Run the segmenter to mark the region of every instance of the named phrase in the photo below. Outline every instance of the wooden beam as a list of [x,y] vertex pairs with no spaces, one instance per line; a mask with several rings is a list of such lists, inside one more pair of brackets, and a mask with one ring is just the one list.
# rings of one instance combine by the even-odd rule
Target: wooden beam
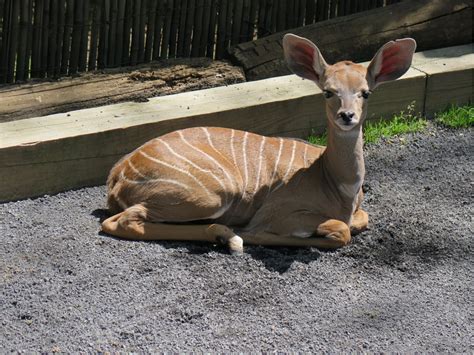
[[460,105],[474,102],[474,95],[473,91],[474,75],[473,65],[474,61],[474,49],[472,44],[447,48],[435,50],[423,53],[418,53],[413,62],[413,67],[421,71],[427,75],[427,82],[424,112],[428,117],[432,117],[435,112],[446,109],[449,105],[454,104]]

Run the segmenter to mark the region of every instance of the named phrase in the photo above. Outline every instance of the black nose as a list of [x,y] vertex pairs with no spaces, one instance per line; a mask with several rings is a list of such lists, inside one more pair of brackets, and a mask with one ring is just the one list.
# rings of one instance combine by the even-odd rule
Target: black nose
[[341,118],[342,118],[345,123],[350,123],[355,114],[351,111],[346,111],[348,112],[341,112],[337,115]]

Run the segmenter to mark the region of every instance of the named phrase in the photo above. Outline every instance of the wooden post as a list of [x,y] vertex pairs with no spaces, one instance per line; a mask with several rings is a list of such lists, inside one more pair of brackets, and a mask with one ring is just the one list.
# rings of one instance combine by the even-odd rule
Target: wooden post
[[75,0],[67,0],[66,21],[64,32],[63,43],[62,53],[61,70],[61,75],[66,75],[68,72],[69,61],[71,53],[70,51],[71,35],[73,27]]
[[199,57],[203,57],[206,56],[206,51],[209,39],[209,28],[212,8],[211,10],[211,0],[204,0],[203,5],[203,13],[202,30],[200,38],[198,55]]
[[147,28],[145,48],[144,59],[145,62],[150,62],[152,54],[154,37],[155,33],[156,13],[157,1],[149,1],[147,10],[148,14]]
[[59,77],[61,69],[62,51],[62,47],[64,38],[65,22],[66,0],[59,0],[58,7],[58,17],[57,42],[57,47],[56,54],[54,60],[54,70],[52,75],[55,77]]
[[167,0],[166,4],[164,21],[163,26],[163,30],[161,50],[160,57],[164,59],[168,57],[168,50],[170,41],[170,37],[171,23],[173,16],[173,9],[174,1],[172,0]]
[[133,11],[133,0],[126,0],[123,31],[124,31],[122,45],[122,50],[121,65],[129,65],[130,61],[130,33],[132,25]]
[[239,43],[240,37],[241,28],[242,24],[243,8],[244,3],[243,0],[235,0],[234,7],[233,15],[232,28],[231,45],[233,45]]
[[187,4],[187,0],[183,0],[181,1],[180,2],[181,6],[180,11],[180,18],[178,35],[177,46],[177,57],[181,57],[183,56],[184,48],[185,36],[186,22]]
[[118,0],[110,0],[110,20],[109,33],[108,37],[109,43],[107,57],[108,58],[107,63],[107,67],[114,67],[117,65],[115,61],[116,46],[117,44],[116,39],[117,41],[117,35],[118,13]]
[[80,47],[79,54],[79,65],[78,70],[81,72],[85,72],[87,65],[87,57],[89,37],[90,25],[90,0],[83,0],[83,21],[81,31]]
[[191,52],[191,45],[192,33],[194,25],[194,14],[195,10],[196,0],[188,0],[188,5],[186,17],[186,22],[185,35],[183,49],[183,57],[189,57]]
[[217,17],[217,0],[211,0],[210,15],[207,40],[207,57],[214,58],[215,54],[216,33]]
[[114,43],[115,47],[115,55],[113,61],[113,66],[121,66],[122,64],[123,51],[124,35],[124,23],[126,4],[126,0],[118,0],[118,10],[115,41]]
[[93,15],[91,32],[90,49],[88,65],[88,71],[95,70],[97,67],[97,55],[100,29],[101,9],[101,5],[98,3],[93,3]]
[[102,6],[101,17],[101,29],[99,37],[99,42],[98,65],[98,69],[102,69],[106,67],[108,62],[107,54],[108,56],[109,37],[110,7],[110,0],[103,0]]
[[27,47],[28,34],[29,24],[29,0],[21,0],[20,5],[20,35],[18,47],[17,64],[16,81],[24,81],[26,78],[28,73],[25,70],[25,64],[28,58]]
[[173,15],[172,18],[170,32],[169,49],[168,54],[168,58],[174,58],[176,57],[177,47],[177,42],[178,30],[180,21],[181,5],[181,1],[174,1]]
[[219,4],[218,13],[218,19],[217,38],[216,55],[216,59],[222,59],[226,47],[225,43],[226,31],[227,4],[227,0],[220,0]]
[[196,8],[194,14],[195,14],[194,23],[194,28],[192,37],[191,56],[195,57],[199,56],[200,50],[200,45],[201,35],[203,32],[203,20],[204,0],[196,0]]
[[145,31],[147,12],[147,4],[148,0],[142,0],[142,5],[140,11],[139,35],[138,46],[138,63],[143,63],[144,61],[145,45]]
[[157,60],[160,58],[160,54],[162,35],[162,29],[164,17],[164,5],[163,0],[158,0],[157,7],[156,21],[154,38],[153,49],[153,54],[152,56],[153,60]]
[[81,30],[84,23],[82,1],[76,1],[74,9],[74,24],[72,34],[71,50],[69,68],[69,75],[73,75],[77,73],[78,69],[81,37],[82,32]]
[[134,0],[133,17],[132,40],[131,46],[130,65],[136,65],[138,62],[139,39],[140,18],[141,0]]
[[256,35],[256,31],[255,30],[257,25],[256,23],[257,19],[258,9],[259,2],[256,0],[250,0],[251,4],[250,10],[249,21],[249,30],[247,33],[247,38],[243,40],[245,40],[249,41],[253,40],[255,35]]

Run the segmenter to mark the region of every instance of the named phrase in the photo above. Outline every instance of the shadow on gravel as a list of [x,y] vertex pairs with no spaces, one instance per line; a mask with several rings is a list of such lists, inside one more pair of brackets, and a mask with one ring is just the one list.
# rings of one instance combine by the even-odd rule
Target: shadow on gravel
[[260,247],[247,247],[245,252],[251,255],[254,259],[262,262],[267,270],[274,272],[277,272],[281,274],[287,272],[291,267],[294,262],[300,262],[298,263],[308,264],[319,259],[321,256],[321,252],[315,249],[280,248]]

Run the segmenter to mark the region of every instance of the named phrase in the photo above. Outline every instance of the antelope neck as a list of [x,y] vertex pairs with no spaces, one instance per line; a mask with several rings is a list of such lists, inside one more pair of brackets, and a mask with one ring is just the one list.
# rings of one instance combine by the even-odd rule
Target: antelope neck
[[325,175],[331,181],[341,194],[348,198],[356,198],[364,178],[365,172],[363,153],[363,145],[362,124],[348,132],[340,132],[334,127],[329,127],[328,132],[328,138],[327,147],[323,155],[323,167]]

